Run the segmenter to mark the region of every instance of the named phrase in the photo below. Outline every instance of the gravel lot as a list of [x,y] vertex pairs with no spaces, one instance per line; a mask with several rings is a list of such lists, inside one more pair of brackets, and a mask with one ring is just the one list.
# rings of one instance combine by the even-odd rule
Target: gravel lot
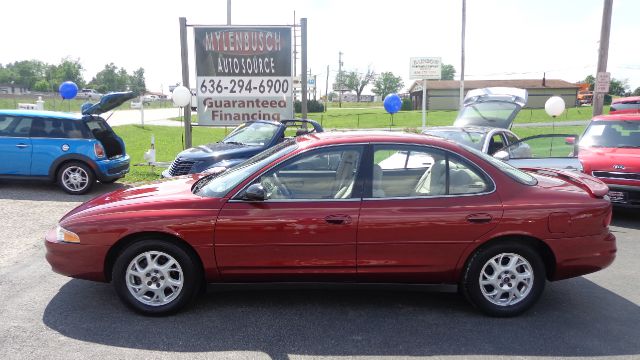
[[214,287],[188,311],[166,318],[147,318],[132,313],[121,304],[110,285],[70,279],[53,273],[44,259],[43,235],[64,213],[98,193],[115,189],[122,185],[98,185],[91,195],[79,197],[64,194],[53,185],[34,183],[23,184],[0,182],[0,212],[4,220],[0,233],[0,357],[6,359],[122,359],[126,358],[167,359],[253,358],[260,359],[296,359],[340,357],[403,358],[422,356],[463,359],[593,357],[640,359],[640,212],[615,212],[613,229],[618,239],[619,253],[616,262],[604,271],[575,279],[548,284],[539,304],[523,316],[512,319],[496,319],[485,317],[473,309],[460,297],[448,289],[429,287],[358,288],[348,287],[306,288]]

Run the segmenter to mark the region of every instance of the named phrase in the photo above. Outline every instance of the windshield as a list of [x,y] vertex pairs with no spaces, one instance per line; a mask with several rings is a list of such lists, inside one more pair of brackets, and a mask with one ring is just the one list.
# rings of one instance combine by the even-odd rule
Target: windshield
[[459,130],[427,130],[423,132],[423,134],[441,137],[447,139],[452,140],[458,143],[470,146],[479,150],[482,150],[483,140],[485,135],[483,132],[471,131],[461,129]]
[[640,121],[620,120],[622,121],[600,121],[592,122],[586,130],[580,142],[580,146],[587,147],[625,148],[640,148]]
[[291,152],[298,147],[294,139],[290,139],[274,147],[268,149],[218,175],[211,175],[202,179],[194,185],[193,190],[194,194],[205,197],[223,197],[231,190],[255,172],[278,158]]
[[233,143],[245,145],[256,145],[261,146],[271,142],[271,140],[278,131],[279,126],[275,124],[259,122],[251,122],[249,123],[241,124],[228,136],[223,141],[223,143]]
[[537,180],[533,176],[518,169],[504,162],[494,158],[476,149],[465,145],[461,145],[471,152],[482,158],[488,162],[492,165],[500,170],[513,179],[520,183],[527,185],[537,185]]
[[492,101],[469,104],[463,107],[458,116],[454,124],[456,126],[465,126],[469,125],[484,126],[503,128],[510,128],[512,119],[519,110],[520,106],[512,102]]

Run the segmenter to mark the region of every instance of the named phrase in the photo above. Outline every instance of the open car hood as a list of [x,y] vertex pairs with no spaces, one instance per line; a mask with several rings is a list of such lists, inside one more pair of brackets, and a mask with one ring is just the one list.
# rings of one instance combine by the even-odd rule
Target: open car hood
[[98,115],[111,110],[119,106],[125,102],[136,97],[137,96],[135,92],[114,92],[103,96],[98,103],[93,104],[91,103],[86,103],[82,105],[81,109],[82,115]]
[[504,128],[509,129],[521,108],[526,105],[528,98],[528,93],[526,89],[503,87],[491,87],[485,88],[470,90],[465,97],[463,105],[453,125],[458,127],[467,126],[480,126]]

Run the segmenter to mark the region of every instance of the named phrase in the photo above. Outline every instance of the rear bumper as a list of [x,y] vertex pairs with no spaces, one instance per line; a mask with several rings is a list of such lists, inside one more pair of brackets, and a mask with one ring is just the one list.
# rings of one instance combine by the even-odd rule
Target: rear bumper
[[70,277],[96,281],[105,282],[104,269],[105,260],[109,247],[60,242],[56,241],[55,228],[48,231],[45,237],[46,257],[54,272]]
[[129,171],[130,167],[130,158],[128,154],[118,158],[112,159],[107,159],[96,161],[97,167],[96,176],[99,181],[108,181],[113,180],[124,177]]
[[606,234],[573,238],[562,238],[545,241],[551,248],[556,258],[556,268],[551,280],[560,280],[580,276],[601,270],[609,266],[615,260],[617,249],[615,236],[608,231]]

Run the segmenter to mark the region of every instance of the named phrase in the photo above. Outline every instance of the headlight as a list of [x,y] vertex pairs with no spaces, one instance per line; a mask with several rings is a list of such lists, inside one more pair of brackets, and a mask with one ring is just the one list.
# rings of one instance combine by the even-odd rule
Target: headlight
[[80,243],[80,239],[78,235],[70,231],[69,231],[58,225],[56,231],[56,237],[57,241],[63,242],[76,243]]

